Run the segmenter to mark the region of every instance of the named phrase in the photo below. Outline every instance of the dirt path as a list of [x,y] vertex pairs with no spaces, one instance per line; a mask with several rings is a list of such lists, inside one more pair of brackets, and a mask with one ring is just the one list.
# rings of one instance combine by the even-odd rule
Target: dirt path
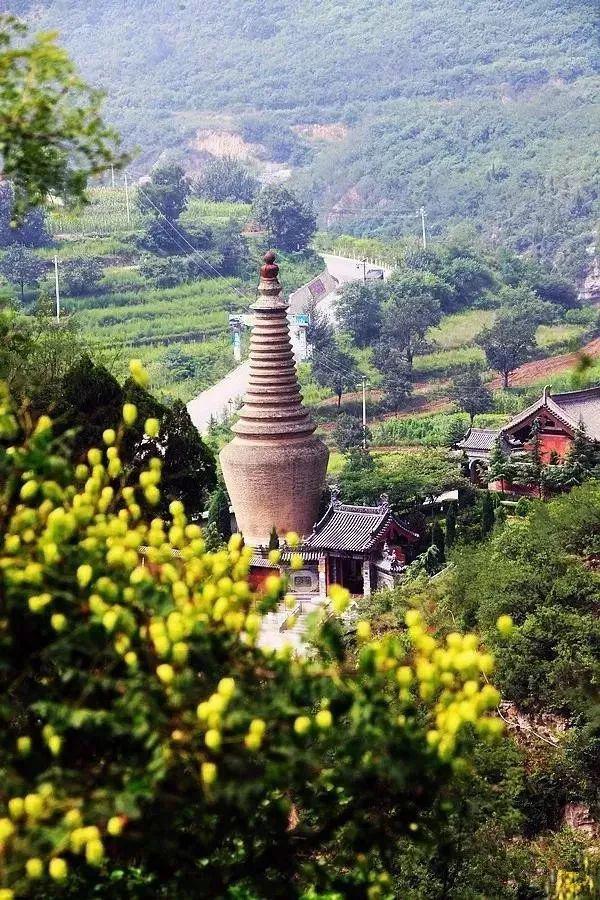
[[[526,363],[520,367],[511,375],[510,386],[525,386],[540,381],[546,377],[563,373],[574,367],[584,353],[594,359],[600,358],[600,338],[595,338],[579,350],[575,352],[547,358]],[[502,378],[498,375],[489,383],[490,389],[502,389]]]

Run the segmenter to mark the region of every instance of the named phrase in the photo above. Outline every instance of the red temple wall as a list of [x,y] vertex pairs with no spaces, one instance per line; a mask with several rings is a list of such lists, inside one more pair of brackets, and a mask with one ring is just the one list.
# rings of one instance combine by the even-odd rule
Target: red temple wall
[[[565,434],[549,434],[541,432],[539,436],[542,461],[545,464],[549,463],[552,453],[556,453],[561,460],[565,458],[573,443],[573,439],[569,436]],[[524,449],[531,450],[531,444],[526,444]]]

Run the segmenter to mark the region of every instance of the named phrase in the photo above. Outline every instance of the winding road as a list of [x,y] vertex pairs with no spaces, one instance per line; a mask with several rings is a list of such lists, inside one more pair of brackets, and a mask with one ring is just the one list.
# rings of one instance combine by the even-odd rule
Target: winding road
[[[243,397],[246,387],[249,371],[249,362],[245,360],[220,381],[194,398],[186,405],[193,423],[202,435],[207,432],[212,421],[218,421],[235,408],[239,399]],[[328,272],[342,285],[352,281],[362,280],[364,272],[363,261],[330,254],[322,254]],[[318,299],[317,308],[330,322],[335,322],[334,311],[337,292],[333,291]],[[386,279],[391,272],[390,268],[370,260],[365,268],[382,268]]]

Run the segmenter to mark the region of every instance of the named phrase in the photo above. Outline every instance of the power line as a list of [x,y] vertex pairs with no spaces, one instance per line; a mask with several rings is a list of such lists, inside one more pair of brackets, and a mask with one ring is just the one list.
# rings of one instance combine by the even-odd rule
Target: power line
[[[192,254],[202,261],[202,263],[218,277],[223,278],[224,274],[217,269],[214,265],[196,249],[187,238],[159,208],[142,188],[138,186],[138,190],[151,206],[166,223],[185,245],[191,250]],[[231,286],[232,290],[245,300],[250,298],[235,286]]]

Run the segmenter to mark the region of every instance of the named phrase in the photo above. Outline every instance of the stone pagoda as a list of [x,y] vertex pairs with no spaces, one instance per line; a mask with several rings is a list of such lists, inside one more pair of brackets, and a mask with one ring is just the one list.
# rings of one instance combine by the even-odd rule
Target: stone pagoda
[[220,453],[221,467],[239,528],[248,546],[267,546],[273,526],[281,536],[293,530],[302,537],[310,534],[317,519],[328,459],[328,451],[324,443],[314,435],[316,427],[303,405],[298,383],[288,324],[288,305],[283,297],[275,254],[270,251],[265,256],[261,270],[257,301],[252,307],[254,319],[250,345],[250,368],[248,388],[238,420],[233,428],[235,437]]

